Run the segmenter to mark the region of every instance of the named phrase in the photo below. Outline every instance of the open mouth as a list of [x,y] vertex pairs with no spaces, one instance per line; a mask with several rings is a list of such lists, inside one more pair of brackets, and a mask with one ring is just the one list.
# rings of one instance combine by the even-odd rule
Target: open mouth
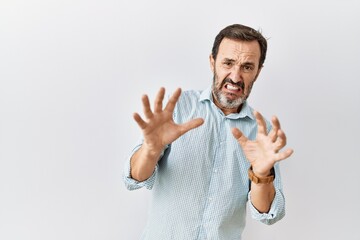
[[241,90],[241,87],[237,86],[227,83],[224,85],[224,88],[232,92],[238,93],[236,92],[241,92],[242,88]]

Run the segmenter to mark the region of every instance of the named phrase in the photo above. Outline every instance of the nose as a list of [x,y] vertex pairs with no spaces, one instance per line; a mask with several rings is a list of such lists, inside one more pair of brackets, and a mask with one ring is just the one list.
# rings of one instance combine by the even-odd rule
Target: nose
[[236,82],[241,82],[241,80],[242,82],[241,71],[240,67],[236,66],[234,66],[231,70],[231,71],[228,76],[231,80],[232,79],[233,82],[238,83]]

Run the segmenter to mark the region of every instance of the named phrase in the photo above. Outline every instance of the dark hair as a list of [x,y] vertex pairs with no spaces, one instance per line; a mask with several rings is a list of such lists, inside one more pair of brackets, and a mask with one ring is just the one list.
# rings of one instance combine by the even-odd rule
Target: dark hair
[[219,32],[215,39],[212,50],[212,57],[216,60],[220,43],[225,38],[227,38],[233,40],[250,41],[257,40],[260,46],[260,54],[261,52],[259,63],[259,67],[262,67],[266,57],[267,45],[267,41],[259,31],[257,31],[250,27],[238,24],[234,24],[224,28],[224,29]]

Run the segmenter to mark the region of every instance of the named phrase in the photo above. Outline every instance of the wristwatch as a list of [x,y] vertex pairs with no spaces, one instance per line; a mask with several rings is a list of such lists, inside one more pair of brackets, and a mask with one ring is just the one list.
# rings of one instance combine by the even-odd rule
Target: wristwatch
[[257,184],[259,183],[262,184],[267,184],[273,182],[275,178],[275,174],[274,167],[270,170],[271,175],[270,175],[266,177],[259,177],[255,175],[252,169],[252,166],[251,166],[248,171],[248,176],[251,181]]

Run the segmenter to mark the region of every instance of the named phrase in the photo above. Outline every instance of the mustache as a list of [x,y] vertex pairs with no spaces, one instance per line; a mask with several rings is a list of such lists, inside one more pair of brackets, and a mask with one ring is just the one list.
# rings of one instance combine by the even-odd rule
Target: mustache
[[223,80],[222,85],[223,86],[227,83],[229,83],[236,86],[241,87],[239,88],[244,89],[244,82],[238,82],[236,83],[231,80],[233,79],[227,78]]

